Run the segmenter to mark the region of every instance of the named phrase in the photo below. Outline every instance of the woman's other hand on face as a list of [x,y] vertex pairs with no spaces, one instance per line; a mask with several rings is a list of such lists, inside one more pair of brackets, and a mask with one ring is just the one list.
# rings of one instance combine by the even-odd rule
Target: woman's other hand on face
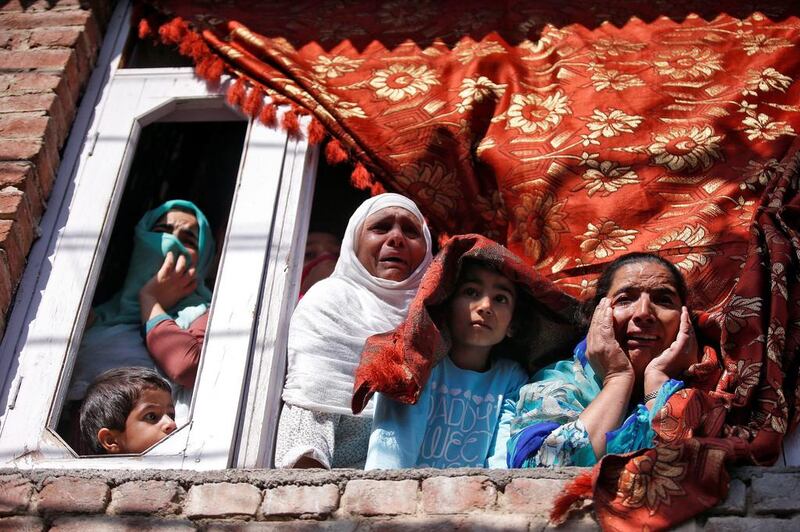
[[698,345],[687,307],[683,306],[681,310],[681,318],[679,330],[675,339],[670,346],[648,364],[645,371],[645,394],[655,391],[670,378],[678,378],[687,368],[698,361]]
[[[178,256],[177,261],[173,252],[168,252],[160,269],[142,288],[139,293],[139,297],[143,312],[143,320],[146,306],[153,307],[156,303],[162,307],[161,311],[172,307],[195,290],[197,286],[196,272],[194,267],[189,267],[186,257],[182,254]],[[150,312],[147,312],[148,316],[145,321],[154,316],[149,316]]]
[[587,358],[596,374],[606,383],[609,379],[622,376],[633,379],[633,369],[630,362],[616,338],[614,332],[613,314],[609,298],[602,298],[593,314],[587,337],[587,347],[586,352]]

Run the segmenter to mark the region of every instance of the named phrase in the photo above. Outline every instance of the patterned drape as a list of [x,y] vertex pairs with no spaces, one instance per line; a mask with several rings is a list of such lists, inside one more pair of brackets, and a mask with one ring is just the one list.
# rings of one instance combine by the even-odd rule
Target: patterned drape
[[[412,196],[436,228],[445,233],[477,232],[499,240],[572,296],[587,296],[602,265],[628,251],[657,251],[674,261],[691,282],[695,309],[710,314],[705,329],[721,343],[719,362],[706,361],[695,370],[716,380],[703,391],[674,399],[660,429],[666,445],[631,458],[604,460],[594,484],[598,514],[665,516],[664,505],[684,505],[691,514],[702,467],[734,459],[763,464],[775,459],[784,432],[797,424],[797,356],[800,332],[800,202],[798,198],[800,110],[800,7],[793,2],[687,2],[678,0],[609,2],[513,1],[487,3],[481,0],[360,2],[347,0],[278,2],[178,0],[142,5],[140,35],[155,33],[196,60],[198,74],[214,81],[225,71],[235,77],[228,99],[252,115],[298,134],[297,114],[311,114],[310,141],[325,141],[325,154],[332,163],[350,159],[355,165],[353,184],[376,191],[391,189]],[[715,437],[720,451],[712,460],[699,436]],[[628,478],[630,491],[611,489],[609,478]],[[273,104],[290,103],[293,109],[280,116]]]

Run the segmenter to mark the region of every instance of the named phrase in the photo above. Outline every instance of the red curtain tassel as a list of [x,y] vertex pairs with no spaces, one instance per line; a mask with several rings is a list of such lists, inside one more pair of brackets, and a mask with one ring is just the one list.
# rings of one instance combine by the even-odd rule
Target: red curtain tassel
[[593,471],[582,473],[566,486],[561,494],[555,498],[550,515],[550,521],[555,525],[562,524],[567,518],[570,511],[584,500],[591,497],[593,492]]
[[168,45],[177,44],[181,41],[186,30],[183,20],[179,17],[177,17],[159,28],[159,35],[163,43]]
[[326,159],[329,164],[334,165],[342,163],[348,160],[348,154],[342,147],[339,141],[335,139],[330,139],[327,144],[325,150]]
[[233,106],[237,106],[241,105],[244,99],[245,95],[245,84],[243,78],[239,77],[227,91],[227,101]]
[[276,125],[277,117],[277,109],[274,103],[268,103],[263,106],[259,115],[259,121],[269,127],[273,127]]
[[375,181],[370,188],[370,194],[373,196],[381,194],[386,192],[386,190],[384,186],[380,183],[376,181]]
[[310,144],[315,145],[319,144],[323,140],[325,136],[325,131],[324,127],[317,119],[312,117],[311,122],[309,126],[308,133],[308,140]]
[[292,107],[283,114],[281,123],[282,127],[286,130],[290,137],[297,138],[302,136],[298,116],[296,110]]
[[248,94],[241,109],[249,116],[253,118],[258,116],[263,101],[264,93],[262,89],[258,87],[254,87]]
[[219,82],[224,70],[224,62],[219,58],[214,55],[210,61],[209,66],[207,71],[208,75],[208,79],[214,82]]
[[139,39],[145,39],[151,36],[153,32],[148,20],[143,18],[139,21],[138,30],[138,35]]
[[357,188],[361,190],[365,190],[370,188],[373,182],[372,176],[362,163],[357,163],[351,175],[351,183]]

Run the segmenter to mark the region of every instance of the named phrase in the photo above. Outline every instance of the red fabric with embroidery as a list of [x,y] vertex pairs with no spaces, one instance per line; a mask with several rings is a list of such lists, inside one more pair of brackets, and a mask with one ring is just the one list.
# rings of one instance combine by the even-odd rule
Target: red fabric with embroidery
[[[784,432],[797,425],[799,327],[800,323],[798,157],[800,122],[800,4],[775,0],[755,7],[748,2],[612,1],[601,3],[509,0],[486,6],[482,0],[351,2],[280,2],[177,0],[152,3],[141,11],[148,21],[139,28],[177,45],[197,62],[199,75],[214,81],[222,70],[247,82],[231,89],[231,98],[266,123],[278,123],[297,135],[297,114],[312,115],[330,135],[326,151],[333,160],[357,162],[353,180],[362,188],[403,192],[415,200],[435,228],[450,234],[479,232],[504,243],[567,293],[581,298],[588,294],[602,265],[628,251],[656,251],[670,257],[686,275],[694,294],[694,309],[709,312],[719,324],[723,372],[702,401],[678,395],[670,403],[672,433],[673,444],[626,458],[609,457],[598,466],[594,491],[597,514],[608,527],[666,526],[701,509],[725,489],[718,449],[730,460],[767,464],[776,458]],[[714,433],[685,430],[688,414],[704,420],[723,398],[731,404],[723,422],[709,425]],[[698,497],[697,486],[722,485],[710,498]],[[248,93],[262,89],[271,100],[260,107]],[[275,104],[293,103],[289,116],[276,114]],[[421,375],[426,364],[416,363],[407,370]],[[609,479],[628,479],[615,489]]]

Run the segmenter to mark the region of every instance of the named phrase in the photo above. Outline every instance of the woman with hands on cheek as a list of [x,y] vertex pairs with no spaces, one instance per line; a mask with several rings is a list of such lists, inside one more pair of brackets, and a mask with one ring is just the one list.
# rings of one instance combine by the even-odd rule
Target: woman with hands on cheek
[[575,348],[573,360],[559,362],[540,371],[521,391],[509,446],[509,466],[520,467],[567,465],[590,466],[606,453],[624,453],[652,446],[654,434],[650,425],[653,416],[683,384],[679,379],[688,367],[698,361],[698,347],[688,308],[686,283],[675,266],[658,256],[645,253],[633,253],[623,256],[608,265],[598,280],[595,297],[585,304],[583,314],[591,317],[586,338]]

